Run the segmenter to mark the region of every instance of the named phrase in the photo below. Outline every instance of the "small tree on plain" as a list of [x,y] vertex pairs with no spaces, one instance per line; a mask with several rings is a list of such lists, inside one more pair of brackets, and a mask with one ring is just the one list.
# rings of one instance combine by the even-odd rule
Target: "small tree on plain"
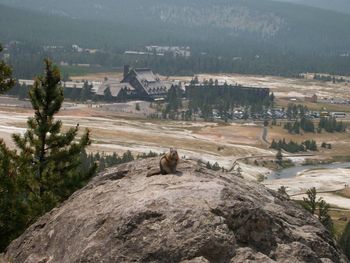
[[307,190],[306,195],[307,195],[306,199],[304,196],[303,201],[303,207],[307,210],[312,214],[316,214],[315,213],[317,206],[318,201],[317,200],[317,192],[315,187],[312,188]]
[[278,148],[278,151],[276,155],[276,161],[280,166],[282,163],[283,159],[283,155],[280,148],[279,150]]

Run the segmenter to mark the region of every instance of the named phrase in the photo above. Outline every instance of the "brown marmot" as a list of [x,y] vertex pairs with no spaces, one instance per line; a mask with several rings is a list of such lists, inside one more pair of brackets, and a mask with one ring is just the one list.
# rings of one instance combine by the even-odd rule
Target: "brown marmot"
[[164,175],[169,174],[176,174],[176,171],[177,165],[179,161],[179,157],[176,149],[172,148],[170,148],[170,151],[161,157],[159,164],[159,169],[152,169],[147,173],[147,177],[160,174]]

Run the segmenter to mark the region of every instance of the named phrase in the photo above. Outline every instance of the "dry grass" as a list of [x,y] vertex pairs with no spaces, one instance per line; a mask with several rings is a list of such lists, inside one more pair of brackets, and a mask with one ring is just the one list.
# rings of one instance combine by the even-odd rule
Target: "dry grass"
[[123,73],[119,72],[102,72],[100,73],[95,73],[87,74],[83,76],[73,76],[69,78],[73,81],[102,81],[106,78],[104,77],[116,79],[120,79],[123,77]]
[[[170,146],[175,146],[180,149],[190,151],[207,153],[220,156],[243,156],[248,155],[254,152],[253,150],[243,148],[239,145],[245,145],[255,147],[258,145],[257,135],[253,132],[252,138],[243,136],[234,136],[242,130],[248,130],[247,127],[233,126],[226,127],[222,126],[213,127],[211,126],[197,127],[195,132],[188,130],[181,125],[175,126],[173,122],[169,122],[160,126],[151,127],[154,129],[150,130],[144,126],[142,131],[142,121],[135,126],[130,126],[130,130],[111,130],[92,128],[91,129],[94,139],[101,143],[106,143],[143,145],[156,146],[166,148]],[[156,123],[151,122],[151,123],[156,125]],[[220,145],[222,148],[219,150]]]
[[[149,120],[130,115],[126,117],[117,112],[104,111],[100,109],[83,107],[81,108],[68,108],[60,112],[58,116],[63,121],[65,130],[79,123],[81,132],[86,128],[90,128],[93,141],[93,145],[90,148],[91,151],[117,152],[121,153],[129,149],[135,152],[162,151],[173,145],[186,154],[219,158],[233,159],[246,156],[260,154],[264,151],[259,138],[263,129],[258,126],[248,126],[241,124],[235,124],[231,125],[222,123],[220,124],[200,122],[192,122],[170,121]],[[26,120],[31,114],[11,113],[14,118],[6,119],[6,113],[3,112],[4,126],[9,128],[0,131],[0,135],[12,148],[11,137],[11,129],[20,128],[26,128]]]
[[[285,138],[287,142],[290,140],[300,143],[306,140],[314,140],[317,142],[319,151],[318,154],[322,155],[331,156],[349,156],[350,154],[349,150],[350,144],[350,132],[340,133],[328,133],[324,132],[320,134],[316,133],[307,133],[292,135],[294,134],[287,133],[289,132],[281,127],[283,126],[273,126],[269,130],[268,135],[268,139],[270,142],[274,139],[275,140],[279,140]],[[323,143],[321,142],[332,143],[332,150],[327,150],[323,149],[319,146]]]
[[276,104],[278,107],[282,107],[287,108],[288,104],[292,103],[296,104],[300,104],[309,107],[307,108],[313,111],[320,111],[324,109],[325,109],[332,112],[350,112],[350,106],[345,104],[338,104],[320,103],[316,103],[308,102],[302,99],[300,99],[296,101],[290,101],[289,99],[285,98],[280,98],[276,99]]
[[345,211],[331,210],[330,213],[329,213],[333,221],[334,224],[335,236],[337,240],[341,235],[350,219],[350,211]]
[[348,198],[350,198],[350,188],[346,188],[342,190],[337,192],[338,195]]

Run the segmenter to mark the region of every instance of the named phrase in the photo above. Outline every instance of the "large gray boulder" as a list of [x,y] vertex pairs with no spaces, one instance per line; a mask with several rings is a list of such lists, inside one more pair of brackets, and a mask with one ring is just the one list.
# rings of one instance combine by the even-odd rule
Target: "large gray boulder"
[[75,193],[59,207],[46,214],[26,230],[24,234],[10,244],[5,255],[11,262],[29,263],[48,262],[52,263],[97,262],[228,262],[305,262],[309,263],[348,262],[345,258],[329,234],[316,218],[291,201],[259,184],[246,181],[231,174],[211,171],[199,166],[196,162],[183,161],[177,169],[182,172],[177,175],[161,175],[146,177],[147,170],[158,165],[158,158],[137,161],[110,169],[96,177],[84,188]]

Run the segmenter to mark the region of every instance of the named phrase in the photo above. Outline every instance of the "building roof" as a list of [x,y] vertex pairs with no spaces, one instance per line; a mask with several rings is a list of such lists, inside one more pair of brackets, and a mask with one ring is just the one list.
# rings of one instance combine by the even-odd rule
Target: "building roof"
[[[169,82],[168,82],[161,80],[159,76],[155,74],[154,74],[152,70],[148,68],[138,68],[134,69],[131,69],[124,77],[122,81],[122,83],[133,83],[132,79],[136,80],[145,92],[150,98],[156,98],[154,97],[164,96],[168,91],[171,87],[173,85]],[[138,85],[133,88],[139,89]]]
[[151,69],[144,68],[146,69],[136,69],[134,70],[136,77],[136,79],[140,82],[147,94],[151,95],[167,93],[170,88],[171,88],[171,83],[160,80],[159,76],[154,74]]
[[164,82],[162,81],[158,81],[160,82],[149,83],[146,85],[144,85],[144,88],[145,90],[149,95],[163,93],[167,93],[168,91],[171,87],[171,83]]
[[154,75],[154,73],[149,69],[136,69],[134,70],[140,82],[146,81],[149,82],[155,82],[159,81],[159,77]]
[[134,88],[128,83],[120,83],[119,80],[113,79],[109,79],[105,81],[99,86],[99,87],[96,93],[98,95],[104,96],[104,92],[109,86],[112,95],[113,97],[117,97],[120,91],[125,88],[128,90],[134,90]]

